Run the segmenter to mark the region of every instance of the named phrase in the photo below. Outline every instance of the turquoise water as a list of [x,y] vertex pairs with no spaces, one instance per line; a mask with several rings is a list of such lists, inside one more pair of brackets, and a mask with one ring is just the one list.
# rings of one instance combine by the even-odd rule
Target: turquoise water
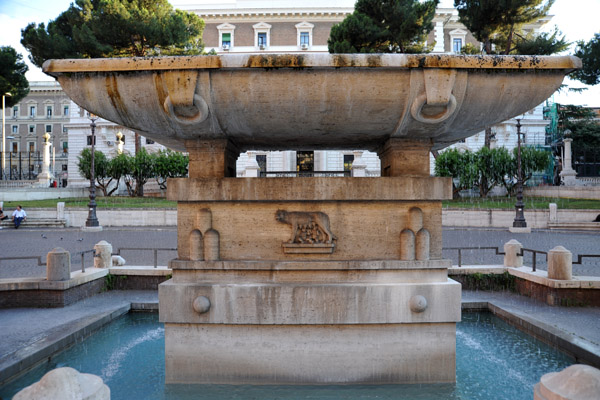
[[462,322],[457,325],[457,384],[417,385],[393,385],[293,386],[209,385],[164,385],[164,328],[158,321],[158,314],[133,313],[125,316],[105,327],[84,341],[75,345],[52,359],[50,363],[39,367],[19,379],[0,389],[0,399],[9,399],[22,388],[38,380],[51,369],[67,366],[100,376],[110,388],[112,400],[129,399],[258,399],[431,399],[470,400],[483,399],[530,400],[533,396],[533,386],[543,374],[560,370],[572,364],[574,360],[562,353],[520,332],[489,313],[464,313]]

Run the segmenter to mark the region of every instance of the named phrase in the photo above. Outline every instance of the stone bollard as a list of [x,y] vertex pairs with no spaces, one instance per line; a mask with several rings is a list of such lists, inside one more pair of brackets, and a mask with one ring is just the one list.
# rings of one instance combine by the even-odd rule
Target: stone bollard
[[504,261],[504,266],[509,267],[518,268],[523,266],[523,256],[518,254],[522,252],[522,248],[523,248],[522,244],[514,239],[504,244],[504,254],[505,252]]
[[534,387],[534,400],[571,400],[598,399],[600,396],[600,370],[587,365],[577,364],[568,367],[559,372],[554,372],[543,375],[538,383]]
[[550,203],[549,206],[549,222],[552,223],[556,223],[558,222],[557,209],[557,204],[553,203]]
[[30,400],[53,399],[92,400],[110,400],[110,390],[100,377],[92,374],[81,373],[74,369],[69,367],[65,367],[55,369],[45,374],[41,380],[23,389],[14,396],[12,400]]
[[557,246],[548,252],[548,279],[565,280],[572,280],[572,253],[562,246]]
[[59,220],[61,220],[65,218],[64,211],[65,207],[65,203],[63,202],[57,202],[57,217],[55,217]]
[[70,279],[71,263],[70,253],[62,248],[55,248],[47,254],[47,281],[62,281]]
[[94,246],[95,253],[94,262],[94,268],[108,268],[112,267],[112,245],[106,241],[103,240],[99,242]]

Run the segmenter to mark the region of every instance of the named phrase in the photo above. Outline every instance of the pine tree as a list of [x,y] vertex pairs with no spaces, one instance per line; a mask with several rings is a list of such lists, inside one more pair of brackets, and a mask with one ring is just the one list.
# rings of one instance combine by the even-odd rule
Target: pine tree
[[417,0],[358,0],[355,5],[355,11],[340,23],[332,27],[328,43],[329,53],[420,53],[429,51],[425,43],[428,34],[433,28],[432,22],[439,0],[428,0],[421,2]]
[[572,77],[586,84],[593,85],[600,83],[600,33],[596,33],[594,37],[589,41],[587,43],[579,40],[575,55],[583,60],[583,68],[572,73]]
[[9,92],[11,95],[5,97],[5,107],[11,107],[16,104],[29,93],[29,84],[25,76],[28,68],[23,59],[21,54],[17,53],[13,47],[9,46],[2,46],[0,49],[0,96]]
[[534,22],[545,16],[548,12],[555,0],[455,0],[454,4],[458,11],[460,20],[472,33],[478,41],[482,42],[485,54],[493,54],[492,45],[496,46],[498,54],[518,54],[519,42],[521,42],[521,49],[529,54],[553,54],[546,51],[562,51],[568,45],[564,38],[557,37],[558,33],[551,35],[527,36],[522,31],[523,24]]
[[43,22],[38,25],[32,23],[22,30],[22,45],[30,51],[30,58],[35,65],[41,66],[45,60],[53,58],[95,58],[106,57],[197,54],[202,53],[203,47],[201,39],[204,23],[196,14],[173,9],[167,0],[76,0],[69,8],[46,26]]

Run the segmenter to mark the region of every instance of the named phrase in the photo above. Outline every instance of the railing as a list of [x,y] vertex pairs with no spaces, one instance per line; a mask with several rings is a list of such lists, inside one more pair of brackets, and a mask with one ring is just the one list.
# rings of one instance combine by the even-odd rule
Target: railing
[[351,177],[351,171],[260,171],[260,177]]
[[1,257],[0,260],[0,266],[2,262],[2,261],[17,260],[23,260],[32,259],[37,261],[37,266],[46,266],[46,262],[42,262],[42,256],[24,256],[22,257]]
[[546,262],[548,259],[548,253],[546,252],[532,249],[522,248],[521,252],[516,255],[519,256],[523,256],[526,251],[531,252],[532,254],[532,271],[535,272],[536,270],[537,258],[537,254],[542,254],[546,255]]
[[[505,255],[505,253],[500,251],[499,247],[448,247],[441,250],[454,250],[458,252],[458,267],[462,267],[462,252],[465,250],[473,251],[474,250],[494,250],[496,255]],[[516,255],[523,257],[527,251],[532,254],[532,271],[535,272],[537,268],[537,255],[542,254],[546,256],[546,262],[548,259],[548,252],[546,251],[535,250],[535,249],[522,248],[520,252]],[[577,265],[581,265],[583,262],[583,258],[600,258],[600,254],[581,254],[577,256],[577,261],[573,261],[572,264]]]
[[73,262],[73,260],[76,256],[80,256],[81,258],[81,272],[85,274],[85,254],[94,253],[92,259],[97,256],[94,249],[90,250],[87,250],[71,254],[71,262]]
[[123,247],[118,249],[116,253],[113,254],[121,256],[121,252],[124,251],[153,251],[154,260],[153,264],[154,268],[157,268],[158,260],[158,251],[177,251],[177,248],[139,248],[127,247]]
[[450,247],[448,248],[444,248],[441,250],[457,250],[458,252],[458,267],[462,267],[462,251],[465,250],[495,250],[495,255],[505,255],[505,253],[499,251],[499,247]]

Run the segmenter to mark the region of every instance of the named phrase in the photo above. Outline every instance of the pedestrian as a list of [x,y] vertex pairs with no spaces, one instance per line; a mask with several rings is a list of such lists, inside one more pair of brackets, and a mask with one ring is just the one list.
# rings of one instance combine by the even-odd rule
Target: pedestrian
[[[2,207],[0,204],[0,221],[6,220],[9,217],[3,213]],[[3,229],[1,226],[0,229]]]
[[16,229],[18,229],[21,223],[26,220],[27,216],[25,211],[22,209],[21,205],[18,205],[16,210],[12,212],[12,221],[14,222],[15,228]]

